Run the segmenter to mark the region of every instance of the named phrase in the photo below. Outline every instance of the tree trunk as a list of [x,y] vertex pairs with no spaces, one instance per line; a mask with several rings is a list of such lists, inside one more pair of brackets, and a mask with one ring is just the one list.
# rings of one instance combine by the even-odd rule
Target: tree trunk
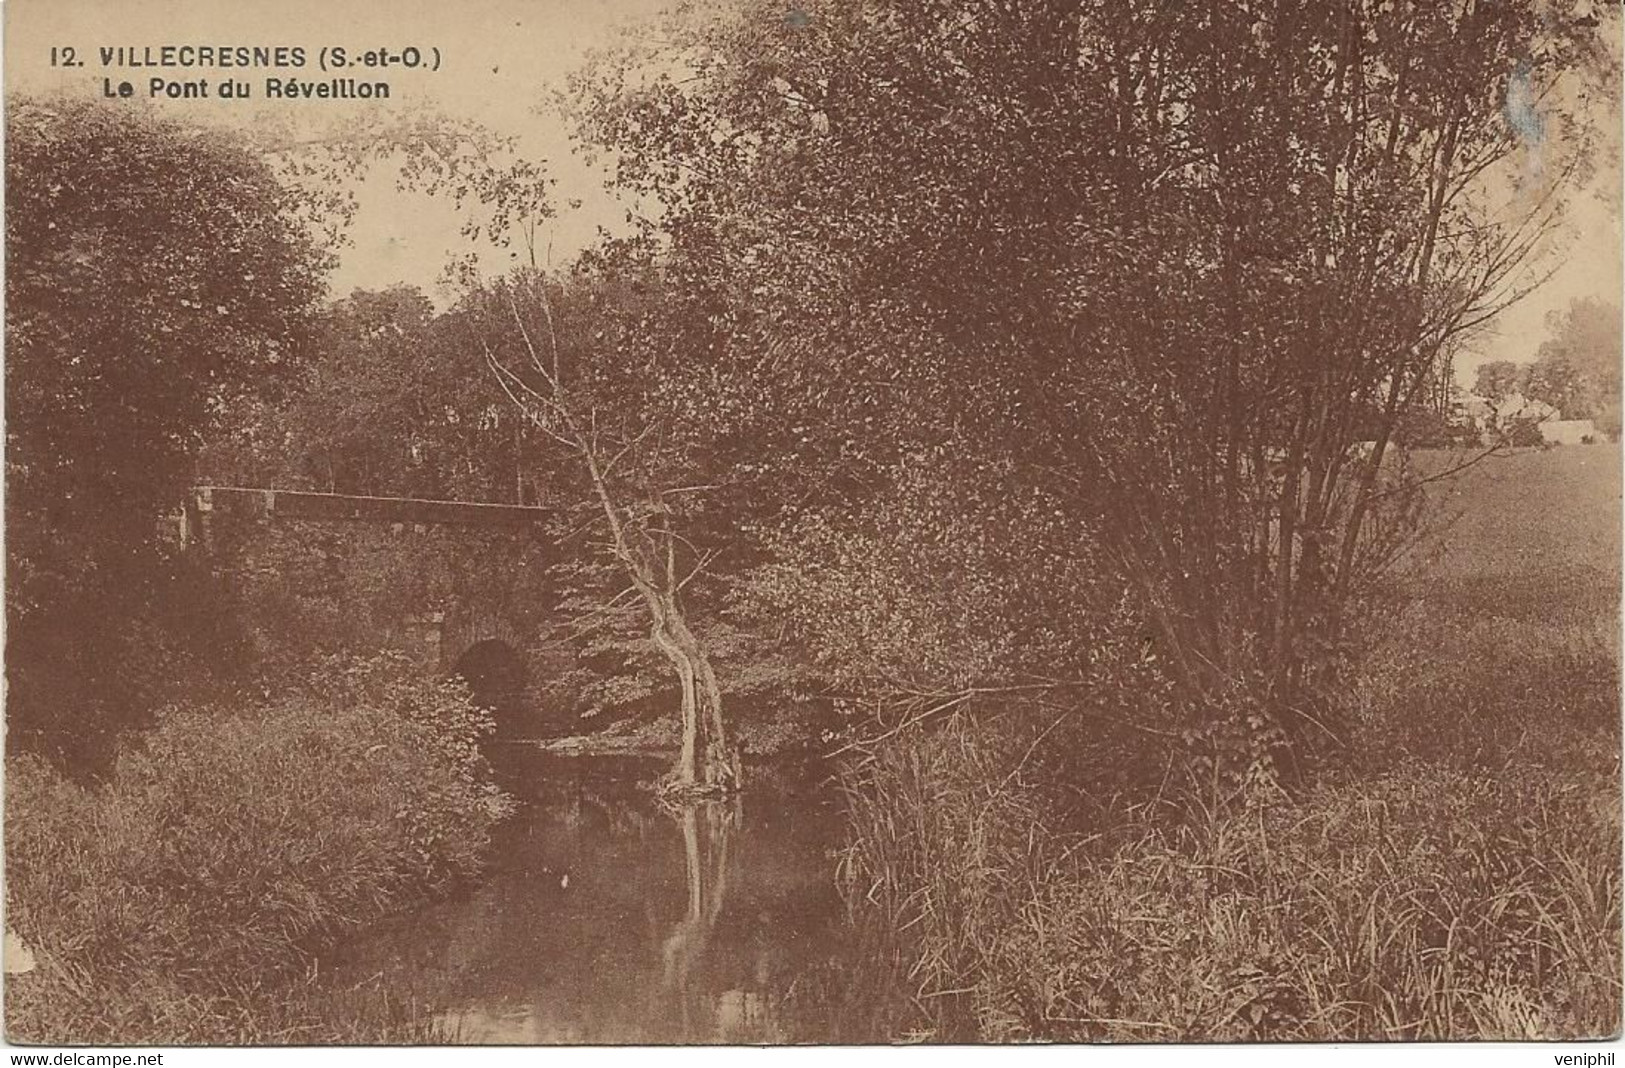
[[687,624],[673,594],[668,591],[641,584],[652,615],[651,637],[677,670],[681,687],[682,745],[674,772],[677,786],[731,788],[739,784],[737,756],[727,734],[719,685],[706,652]]
[[[681,580],[676,573],[676,535],[668,529],[650,529],[646,524],[652,515],[670,519],[658,493],[650,498],[646,489],[635,496],[647,507],[641,512],[623,511],[611,489],[608,472],[654,428],[652,424],[607,460],[602,457],[595,415],[580,420],[562,395],[558,343],[545,287],[538,292],[550,342],[551,370],[533,344],[511,296],[510,308],[534,370],[553,392],[550,398],[506,371],[539,406],[559,422],[551,430],[538,415],[536,425],[580,457],[611,534],[612,553],[623,565],[651,615],[651,639],[673,665],[679,677],[682,744],[671,785],[690,794],[726,792],[738,787],[740,780],[738,753],[728,738],[720,688],[704,647],[688,626],[677,595],[693,573]],[[501,365],[487,347],[486,354],[510,398],[523,411],[537,411],[509,388]],[[522,435],[516,426],[514,443],[516,463],[521,453]],[[523,480],[516,480],[516,500],[523,503]]]
[[683,739],[674,773],[674,785],[680,789],[732,790],[740,784],[739,758],[727,735],[720,688],[704,647],[688,626],[678,599],[678,582],[669,534],[663,567],[647,531],[628,528],[614,502],[604,474],[589,443],[583,440],[579,446],[613,539],[614,552],[624,565],[651,614],[651,639],[674,666],[679,676]]

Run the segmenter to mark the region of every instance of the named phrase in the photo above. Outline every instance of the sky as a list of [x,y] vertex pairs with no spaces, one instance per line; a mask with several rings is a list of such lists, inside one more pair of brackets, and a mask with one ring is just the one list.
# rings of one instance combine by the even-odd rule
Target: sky
[[[668,0],[275,0],[148,0],[7,0],[4,78],[8,89],[100,93],[104,75],[125,76],[143,90],[152,70],[103,70],[96,50],[103,47],[179,44],[302,45],[312,54],[326,44],[351,49],[439,48],[440,70],[390,71],[391,106],[425,105],[480,122],[499,133],[515,136],[527,157],[546,160],[559,203],[581,200],[580,209],[563,209],[541,243],[551,242],[554,262],[564,262],[589,244],[600,225],[615,228],[625,210],[604,187],[604,173],[573,154],[563,119],[541,106],[592,46],[609,42],[619,27],[658,12]],[[1624,286],[1617,140],[1595,181],[1573,197],[1564,235],[1549,262],[1556,272],[1542,288],[1500,316],[1493,332],[1476,341],[1458,362],[1458,377],[1468,386],[1477,363],[1490,359],[1529,360],[1547,334],[1546,315],[1581,296],[1617,298]],[[332,285],[336,294],[408,281],[432,293],[444,265],[461,245],[458,213],[444,201],[395,190],[392,175],[378,173],[359,190],[360,208]],[[338,119],[374,104],[336,101],[232,102],[182,100],[158,106],[203,121],[250,122],[267,107],[315,120]],[[51,46],[74,46],[87,64],[74,70],[50,65]],[[485,267],[500,268],[508,254],[491,252],[481,258]],[[240,73],[257,87],[268,71]],[[292,74],[326,78],[313,67]],[[1617,132],[1618,110],[1604,121]],[[197,76],[180,69],[174,78]]]
[[[479,122],[499,134],[516,137],[526,158],[546,160],[559,204],[581,199],[580,210],[562,210],[550,233],[556,258],[568,258],[591,243],[598,227],[624,220],[624,209],[604,188],[604,172],[573,155],[564,120],[543,105],[592,46],[611,42],[618,28],[659,12],[667,0],[274,0],[147,0],[6,0],[5,79],[7,90],[101,94],[103,77],[131,81],[142,97],[153,74],[185,79],[204,75],[211,83],[230,74],[258,88],[265,77],[284,73],[326,81],[314,58],[323,46],[342,46],[354,54],[368,50],[439,49],[440,70],[345,71],[346,76],[391,82],[390,107],[425,106]],[[461,218],[450,204],[425,195],[397,192],[392,175],[379,168],[359,190],[360,208],[331,287],[336,294],[408,281],[430,292],[449,257],[462,249]],[[311,59],[303,70],[202,71],[102,68],[98,48],[180,45],[304,46]],[[160,100],[160,110],[192,121],[249,124],[268,111],[318,123],[364,114],[377,105],[354,101],[255,101]],[[75,70],[51,65],[51,47],[73,46],[86,65]]]

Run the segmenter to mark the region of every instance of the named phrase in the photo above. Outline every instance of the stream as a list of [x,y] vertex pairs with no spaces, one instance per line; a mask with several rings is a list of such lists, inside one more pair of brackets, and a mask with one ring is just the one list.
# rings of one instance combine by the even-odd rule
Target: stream
[[733,800],[666,810],[637,785],[657,777],[665,762],[637,757],[558,757],[524,745],[493,746],[492,765],[522,807],[495,830],[488,867],[478,886],[342,944],[321,964],[339,983],[381,982],[394,993],[429,1007],[451,1041],[483,1044],[585,1044],[838,1041],[840,1009],[820,994],[833,987],[845,939],[844,910],[833,880],[842,816],[837,794],[814,775],[768,776]]

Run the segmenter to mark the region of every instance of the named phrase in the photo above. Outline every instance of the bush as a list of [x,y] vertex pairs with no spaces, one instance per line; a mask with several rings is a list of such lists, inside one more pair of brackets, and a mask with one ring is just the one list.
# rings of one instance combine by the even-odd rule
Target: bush
[[491,726],[459,684],[413,680],[403,659],[388,654],[368,660],[324,660],[284,696],[251,709],[171,708],[151,732],[121,753],[109,781],[92,789],[71,783],[33,757],[8,761],[6,804],[8,923],[40,956],[39,972],[7,984],[9,1038],[34,1042],[178,1043],[227,1040],[244,1032],[238,1007],[252,1003],[261,982],[273,982],[325,940],[414,903],[477,869],[493,823],[507,811],[508,802],[489,782],[477,741]]
[[1527,417],[1519,417],[1511,420],[1505,428],[1505,436],[1508,444],[1514,447],[1534,447],[1546,445],[1545,439],[1539,425],[1539,420]]

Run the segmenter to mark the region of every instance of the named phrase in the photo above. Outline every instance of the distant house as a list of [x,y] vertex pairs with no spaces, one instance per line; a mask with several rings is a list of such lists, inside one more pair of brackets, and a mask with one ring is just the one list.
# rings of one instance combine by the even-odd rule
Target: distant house
[[1549,443],[1566,445],[1583,444],[1589,441],[1600,441],[1602,438],[1592,420],[1554,420],[1539,423],[1539,430],[1544,440]]
[[1514,392],[1503,398],[1499,404],[1493,405],[1494,416],[1503,427],[1514,421],[1532,421],[1540,424],[1544,427],[1549,421],[1560,419],[1561,415],[1556,407],[1543,401],[1531,399],[1518,392]]
[[[1546,402],[1525,397],[1521,392],[1512,392],[1498,401],[1473,394],[1465,394],[1453,406],[1451,422],[1456,425],[1483,431],[1508,431],[1517,423],[1536,424],[1548,440],[1552,440],[1545,428],[1561,421],[1561,414],[1558,409]],[[1594,428],[1586,433],[1595,433]]]

